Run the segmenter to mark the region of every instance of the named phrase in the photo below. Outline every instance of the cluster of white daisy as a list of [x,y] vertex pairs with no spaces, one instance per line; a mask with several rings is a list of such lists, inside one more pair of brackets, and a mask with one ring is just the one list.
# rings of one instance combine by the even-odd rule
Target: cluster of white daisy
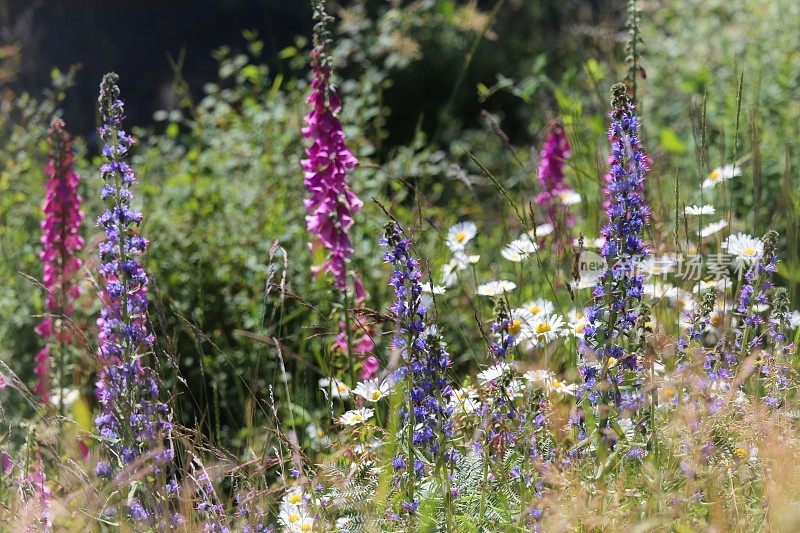
[[[509,333],[515,337],[516,341],[527,349],[543,347],[559,337],[572,337],[582,338],[587,322],[584,310],[574,309],[568,312],[566,323],[563,316],[554,312],[556,306],[550,301],[542,298],[526,302],[522,307],[513,309],[510,314]],[[501,280],[486,283],[478,287],[477,295],[496,297],[514,289],[516,285],[509,281]]]
[[[521,379],[517,379],[516,365],[501,361],[478,373],[477,378],[478,383],[481,387],[494,386],[505,376],[513,374],[507,383],[505,393],[510,400],[522,396],[526,386],[543,390],[547,394],[574,395],[579,385],[575,383],[568,383],[559,379],[550,371],[541,369],[528,371],[521,375]],[[459,390],[460,400],[453,405],[466,412],[471,412],[479,407],[478,394],[474,388],[466,387]]]
[[283,527],[283,531],[291,533],[310,532],[314,532],[314,519],[313,514],[307,508],[308,497],[305,495],[300,487],[296,487],[289,490],[284,496],[280,505],[279,520]]
[[560,337],[571,337],[582,338],[584,330],[588,322],[584,310],[576,309],[570,310],[565,321],[562,315],[555,313],[555,306],[551,301],[539,298],[526,303],[521,307],[512,310],[509,331],[525,349],[541,348]]
[[[357,383],[356,387],[352,389],[342,382],[334,378],[321,378],[318,383],[321,390],[335,398],[346,399],[356,396],[370,403],[375,403],[391,394],[392,386],[388,380],[371,379]],[[346,412],[338,419],[339,423],[348,426],[354,426],[365,422],[374,416],[374,410],[366,407],[360,407]]]

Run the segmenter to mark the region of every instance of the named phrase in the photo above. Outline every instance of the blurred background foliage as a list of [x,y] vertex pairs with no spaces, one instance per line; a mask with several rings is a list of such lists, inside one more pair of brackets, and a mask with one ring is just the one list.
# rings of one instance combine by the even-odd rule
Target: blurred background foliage
[[[29,384],[39,340],[33,329],[42,310],[37,253],[46,156],[45,131],[54,114],[74,125],[86,225],[86,277],[78,319],[91,332],[98,307],[93,282],[99,183],[94,107],[96,83],[105,70],[118,70],[138,144],[133,162],[141,181],[135,194],[146,216],[142,231],[151,241],[145,265],[152,278],[152,319],[159,338],[155,362],[176,400],[178,421],[201,430],[215,443],[250,444],[267,437],[258,429],[270,416],[273,400],[285,425],[302,425],[319,419],[317,382],[337,360],[331,349],[342,312],[328,278],[312,279],[309,268],[320,260],[307,250],[300,162],[305,144],[300,134],[308,89],[310,11],[303,2],[230,2],[215,3],[213,18],[197,4],[185,30],[129,42],[116,39],[127,7],[111,2],[82,11],[69,3],[2,3],[0,65],[0,356]],[[606,1],[551,1],[357,0],[335,5],[335,76],[344,104],[342,120],[360,164],[352,176],[353,188],[366,203],[354,229],[355,267],[368,287],[367,307],[381,312],[389,299],[378,239],[385,216],[370,198],[377,198],[410,228],[434,276],[447,258],[441,241],[449,225],[464,217],[478,222],[483,279],[504,273],[498,249],[509,240],[508,227],[522,230],[512,210],[469,153],[499,180],[516,204],[525,209],[536,193],[537,154],[550,120],[563,122],[574,147],[567,178],[582,196],[580,231],[596,236],[602,213],[598,208],[606,155],[605,129],[609,86],[625,75],[626,3]],[[729,201],[738,229],[759,233],[771,227],[785,236],[783,281],[797,296],[798,244],[797,142],[800,119],[800,7],[792,0],[654,0],[640,2],[644,76],[638,79],[647,146],[655,161],[650,193],[656,216],[650,235],[660,247],[676,243],[675,203],[700,203],[699,184],[711,168],[740,160],[744,173]],[[484,347],[474,317],[438,309],[456,364],[472,365]],[[90,334],[74,354],[74,383],[88,403],[93,401],[93,339]],[[377,354],[384,363],[389,353],[381,335],[392,327],[374,319]],[[131,6],[130,25],[145,17],[160,29],[164,18]],[[466,290],[457,298],[480,317]],[[528,296],[546,295],[548,288],[541,282]],[[188,10],[181,1],[160,15]]]

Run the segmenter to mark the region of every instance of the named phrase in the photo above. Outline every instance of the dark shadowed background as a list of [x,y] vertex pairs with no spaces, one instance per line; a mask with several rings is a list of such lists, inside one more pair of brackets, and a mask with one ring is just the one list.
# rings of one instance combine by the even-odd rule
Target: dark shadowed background
[[[194,95],[200,95],[203,84],[215,77],[217,65],[210,52],[224,44],[236,50],[245,46],[242,30],[256,30],[264,44],[263,60],[271,66],[278,65],[277,54],[299,35],[310,35],[312,25],[310,4],[304,0],[0,0],[0,41],[21,47],[21,63],[12,88],[36,94],[47,86],[54,66],[64,71],[72,65],[79,65],[74,89],[64,105],[64,117],[76,134],[89,135],[95,126],[93,93],[103,73],[114,70],[121,76],[130,122],[136,125],[150,124],[153,112],[169,106],[174,73],[173,62],[180,62],[182,75]],[[432,37],[423,60],[393,79],[393,88],[385,97],[395,112],[387,125],[393,141],[408,142],[421,115],[425,131],[433,129],[437,111],[453,95],[453,113],[466,123],[477,121],[481,110],[475,98],[475,85],[479,82],[491,86],[498,71],[513,76],[529,69],[530,57],[539,51],[548,52],[548,74],[558,74],[568,62],[590,55],[597,41],[592,34],[581,35],[580,28],[592,28],[592,32],[619,31],[625,3],[606,0],[551,0],[539,2],[512,0],[503,3],[492,31],[504,39],[485,39],[477,51],[463,85],[452,91],[466,51],[463,46],[437,49],[436,35]],[[383,0],[372,0],[365,3],[372,12],[389,3]],[[482,0],[475,5],[486,13],[496,2]],[[351,2],[330,3],[330,11],[335,13],[340,5],[347,7]],[[492,105],[502,111],[505,99],[496,97]],[[506,128],[525,127],[512,121]],[[520,102],[510,99],[509,106]],[[402,110],[412,104],[414,109]]]

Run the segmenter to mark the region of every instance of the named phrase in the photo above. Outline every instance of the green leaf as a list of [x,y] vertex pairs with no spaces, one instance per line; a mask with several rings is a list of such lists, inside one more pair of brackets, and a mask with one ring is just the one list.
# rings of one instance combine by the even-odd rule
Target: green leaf
[[438,0],[437,7],[440,13],[447,20],[451,19],[454,14],[455,9],[454,4],[451,0]]
[[298,50],[294,46],[290,46],[281,50],[278,54],[279,58],[284,59],[288,59],[293,57],[298,54]]
[[178,138],[177,137],[180,131],[179,125],[173,122],[168,125],[166,129],[166,136],[172,139]]
[[669,153],[678,154],[682,154],[686,152],[687,148],[685,144],[671,128],[662,128],[660,135],[660,143],[662,148]]
[[594,81],[599,81],[605,78],[605,73],[597,60],[591,57],[585,64],[586,71],[591,77]]
[[260,71],[257,65],[249,64],[243,67],[241,72],[245,79],[249,81],[254,83],[258,81],[260,77]]
[[310,413],[306,409],[299,405],[292,402],[288,402],[288,408],[294,417],[295,423],[296,425],[309,423],[314,420]]

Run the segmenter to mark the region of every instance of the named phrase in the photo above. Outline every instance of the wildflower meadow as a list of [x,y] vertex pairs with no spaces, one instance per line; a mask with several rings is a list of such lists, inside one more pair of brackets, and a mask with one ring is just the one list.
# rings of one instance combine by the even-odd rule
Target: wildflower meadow
[[278,48],[278,28],[242,28],[240,40],[211,51],[217,75],[198,81],[182,55],[168,58],[173,72],[163,103],[144,121],[138,89],[155,81],[147,68],[127,77],[94,57],[81,58],[87,72],[105,71],[84,91],[83,65],[53,65],[49,86],[26,90],[25,31],[0,30],[0,477],[0,531],[426,532],[619,531],[800,531],[800,126],[800,6],[790,0],[630,0],[623,2],[312,1],[301,8],[306,29]]

